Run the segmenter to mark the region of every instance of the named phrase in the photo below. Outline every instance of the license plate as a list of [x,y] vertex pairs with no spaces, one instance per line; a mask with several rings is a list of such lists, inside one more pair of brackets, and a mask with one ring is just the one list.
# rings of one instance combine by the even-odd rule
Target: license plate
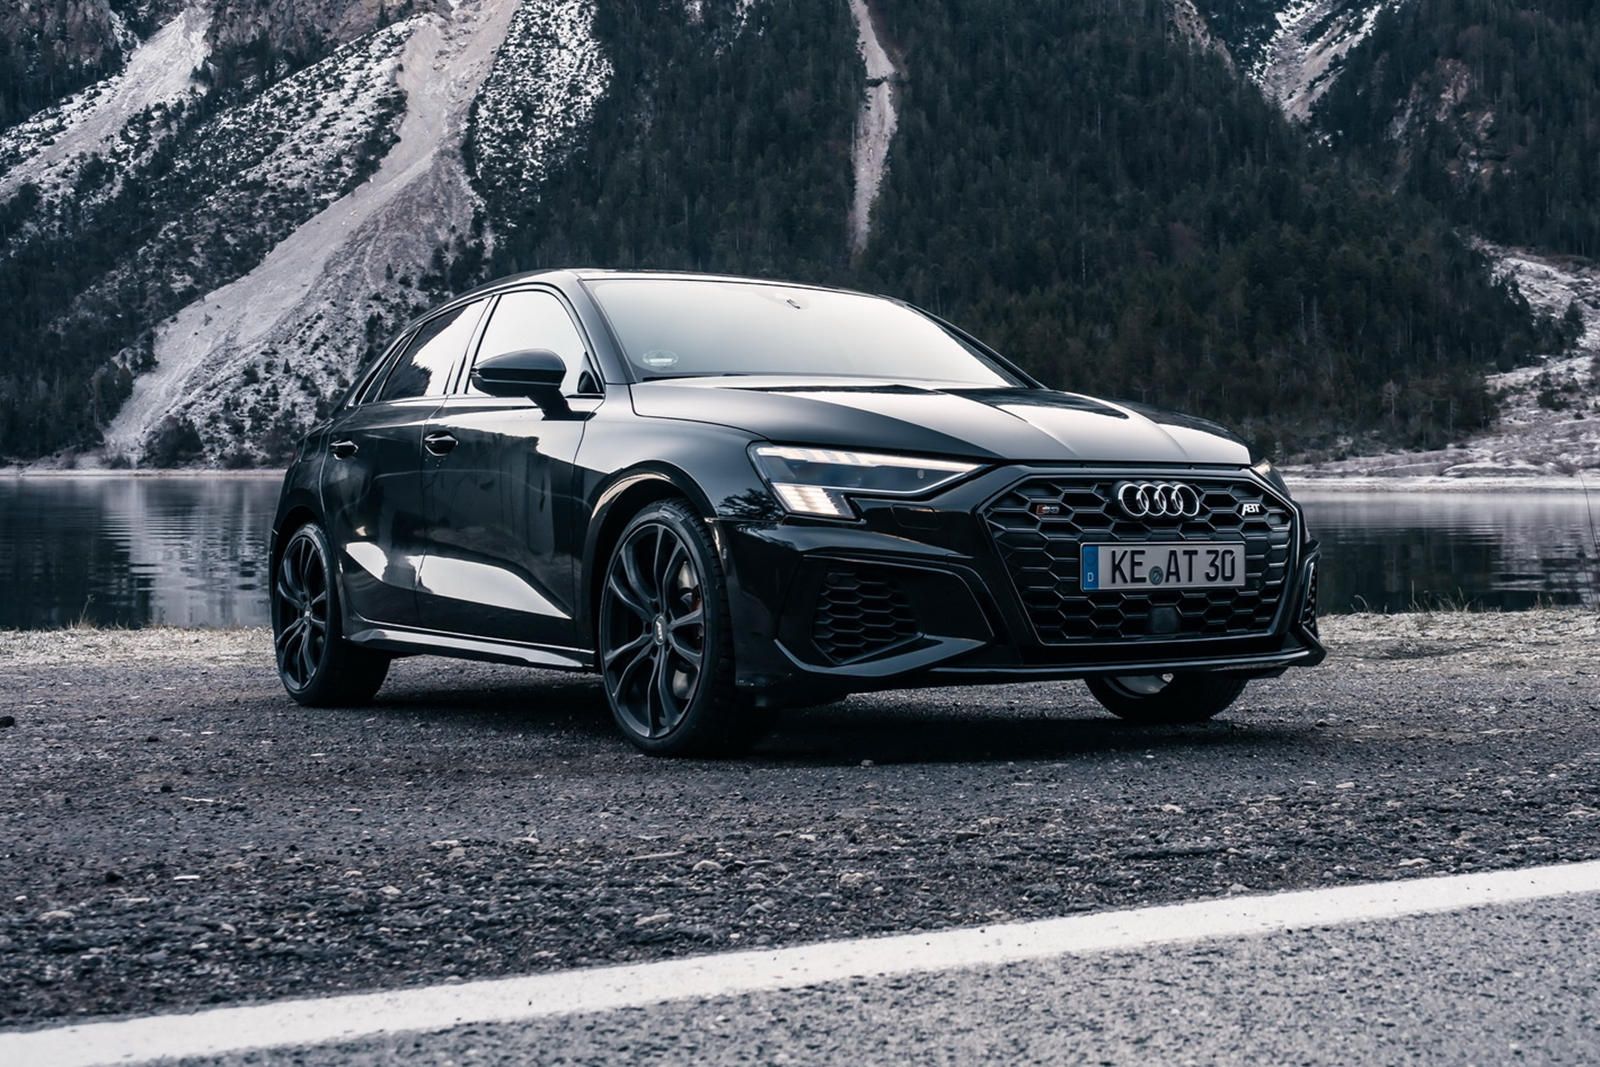
[[1084,591],[1215,588],[1238,588],[1246,585],[1244,544],[1180,542],[1172,543],[1142,542],[1135,543],[1083,545],[1081,560],[1081,586]]

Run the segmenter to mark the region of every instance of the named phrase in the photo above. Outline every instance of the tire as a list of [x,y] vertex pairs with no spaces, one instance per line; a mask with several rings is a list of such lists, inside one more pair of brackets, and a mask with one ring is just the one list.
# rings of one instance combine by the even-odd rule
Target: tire
[[638,748],[651,755],[670,756],[731,754],[745,749],[761,734],[763,715],[740,704],[735,691],[731,616],[724,573],[703,520],[686,501],[670,499],[648,505],[627,523],[607,560],[599,596],[597,659],[608,705],[620,730]]
[[1111,676],[1094,677],[1087,680],[1089,690],[1108,711],[1127,721],[1145,725],[1166,725],[1205,722],[1230,706],[1246,688],[1248,680],[1224,674],[1191,673],[1181,674]]
[[275,660],[280,680],[289,696],[306,707],[357,706],[369,703],[384,683],[391,657],[350,643],[343,638],[338,583],[326,534],[313,522],[295,529],[285,544],[272,583],[272,610]]

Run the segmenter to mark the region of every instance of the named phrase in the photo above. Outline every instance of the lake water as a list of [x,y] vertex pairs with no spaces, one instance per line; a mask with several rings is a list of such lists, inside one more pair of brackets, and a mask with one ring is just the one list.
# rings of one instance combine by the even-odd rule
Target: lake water
[[[268,618],[265,567],[267,538],[279,484],[279,477],[87,477],[0,478],[0,628],[52,628],[83,621],[98,624],[204,626],[266,625]],[[1600,490],[1589,505],[1581,493],[1504,491],[1484,493],[1306,491],[1299,496],[1324,547],[1323,610],[1338,613],[1359,605],[1396,612],[1420,604],[1465,602],[1517,610],[1544,603],[1600,606],[1600,570],[1593,530],[1600,525]]]

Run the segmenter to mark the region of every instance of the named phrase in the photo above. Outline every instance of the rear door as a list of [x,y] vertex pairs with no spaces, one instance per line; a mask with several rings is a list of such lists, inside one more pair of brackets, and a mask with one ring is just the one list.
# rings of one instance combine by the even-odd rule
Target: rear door
[[488,302],[480,301],[440,313],[419,325],[392,354],[389,363],[364,390],[364,396],[335,420],[327,436],[329,455],[324,464],[323,500],[327,531],[340,568],[345,611],[373,624],[416,625],[416,574],[422,555],[423,518],[421,475],[424,427],[429,416],[439,407]]
[[545,348],[560,354],[568,370],[562,387],[571,411],[549,415],[530,399],[489,397],[472,389],[465,372],[459,388],[433,413],[424,432],[430,447],[424,458],[426,507],[434,522],[419,580],[419,608],[424,626],[460,634],[571,648],[576,603],[578,506],[574,499],[574,464],[587,420],[600,403],[599,383],[585,338],[564,300],[549,288],[530,288],[502,294],[490,312],[472,363],[518,349]]

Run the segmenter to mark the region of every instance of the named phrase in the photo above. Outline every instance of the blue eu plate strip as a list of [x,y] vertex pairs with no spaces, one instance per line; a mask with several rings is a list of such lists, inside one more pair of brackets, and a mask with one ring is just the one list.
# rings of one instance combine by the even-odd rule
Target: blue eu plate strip
[[1081,547],[1080,574],[1080,586],[1083,591],[1091,591],[1099,589],[1098,574],[1098,546],[1087,545]]

